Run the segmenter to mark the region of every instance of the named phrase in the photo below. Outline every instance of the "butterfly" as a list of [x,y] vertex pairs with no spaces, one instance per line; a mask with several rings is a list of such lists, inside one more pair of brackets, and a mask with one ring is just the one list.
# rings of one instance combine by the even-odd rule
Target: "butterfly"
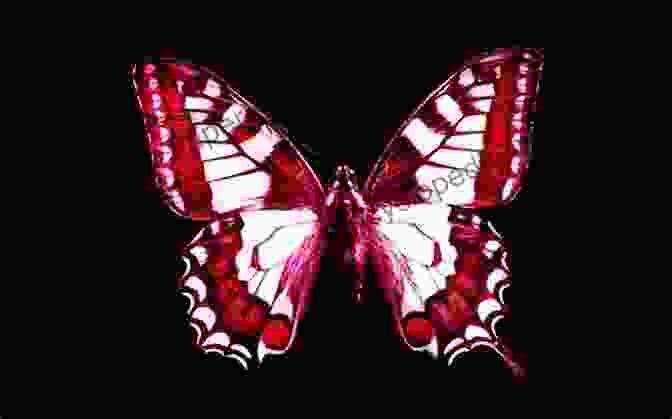
[[495,50],[470,59],[427,96],[391,138],[363,184],[348,165],[338,165],[330,183],[322,183],[286,131],[230,85],[222,75],[204,66],[166,57],[132,66],[129,73],[144,122],[146,141],[156,185],[166,205],[177,217],[205,223],[180,254],[186,268],[178,275],[177,290],[190,301],[187,313],[196,348],[236,360],[246,369],[261,366],[265,357],[286,355],[301,336],[301,327],[320,266],[320,259],[336,230],[354,268],[353,300],[366,305],[367,276],[371,270],[389,305],[400,342],[407,348],[453,363],[458,355],[483,346],[495,351],[515,371],[522,371],[494,327],[510,311],[504,300],[504,290],[511,285],[510,252],[493,226],[479,215],[479,209],[507,206],[522,189],[529,166],[534,111],[543,71],[543,48],[512,48]]

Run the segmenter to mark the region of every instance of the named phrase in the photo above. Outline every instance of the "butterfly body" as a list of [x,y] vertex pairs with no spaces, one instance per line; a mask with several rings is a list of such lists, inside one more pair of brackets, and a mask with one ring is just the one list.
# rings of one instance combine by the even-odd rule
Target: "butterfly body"
[[[514,370],[518,368],[494,328],[507,312],[502,293],[510,284],[509,249],[494,228],[477,214],[479,209],[509,204],[521,189],[529,161],[530,118],[543,66],[543,49],[502,49],[467,62],[425,100],[400,127],[361,186],[348,165],[337,166],[332,183],[325,188],[283,129],[276,128],[271,119],[227,84],[224,78],[204,67],[165,59],[131,70],[144,120],[157,185],[170,209],[179,217],[208,222],[181,254],[187,266],[177,285],[190,304],[188,314],[198,348],[238,360],[244,366],[261,363],[265,356],[286,354],[301,335],[300,329],[324,254],[329,247],[344,255],[343,260],[354,267],[353,299],[365,304],[366,287],[375,286],[385,294],[402,346],[453,362],[458,355],[484,345],[499,354]],[[344,280],[324,274],[324,280]]]
[[356,277],[353,282],[353,295],[356,302],[362,302],[362,292],[364,288],[366,263],[365,254],[367,232],[366,230],[371,216],[370,209],[361,195],[352,169],[346,165],[339,165],[336,169],[333,177],[334,179],[327,191],[324,206],[324,212],[327,218],[322,222],[330,230],[336,233],[334,237],[338,252],[343,254],[345,263],[353,264],[356,272]]

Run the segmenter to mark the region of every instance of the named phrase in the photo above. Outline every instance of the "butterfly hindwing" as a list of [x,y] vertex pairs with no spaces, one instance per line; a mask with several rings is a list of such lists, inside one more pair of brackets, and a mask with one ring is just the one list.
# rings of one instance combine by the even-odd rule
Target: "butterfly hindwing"
[[[178,284],[184,294],[191,302],[189,312],[191,324],[196,331],[196,344],[206,351],[219,350],[225,355],[232,345],[243,346],[248,356],[247,362],[261,362],[267,353],[281,354],[289,350],[296,335],[298,323],[302,317],[310,284],[318,268],[320,235],[315,215],[309,210],[261,210],[247,213],[232,219],[215,221],[209,224],[184,251],[183,257],[189,262],[187,271]],[[216,343],[215,339],[222,339],[226,344]]]
[[497,352],[514,370],[518,368],[494,327],[508,313],[503,291],[511,284],[510,253],[502,238],[471,209],[447,208],[430,204],[413,204],[405,207],[383,207],[378,214],[376,228],[377,236],[372,249],[372,260],[379,282],[385,290],[404,343],[412,350],[425,351],[436,357],[443,355],[450,365],[458,354],[482,346],[488,346]]

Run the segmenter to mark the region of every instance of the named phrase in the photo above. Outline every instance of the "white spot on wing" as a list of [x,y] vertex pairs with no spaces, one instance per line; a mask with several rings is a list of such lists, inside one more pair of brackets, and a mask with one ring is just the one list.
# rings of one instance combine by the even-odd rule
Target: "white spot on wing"
[[185,108],[191,110],[208,110],[212,108],[213,104],[211,100],[205,98],[189,96],[185,96]]
[[244,157],[240,156],[241,157],[232,157],[232,158],[207,161],[203,163],[206,181],[210,181],[220,179],[226,177],[232,176],[257,168],[256,164]]
[[253,173],[242,176],[211,183],[210,186],[213,196],[218,198],[213,200],[213,209],[220,212],[223,212],[235,209],[245,205],[256,203],[258,198],[263,197],[268,190],[270,183],[270,179],[268,175],[262,171],[258,171]]
[[487,288],[489,292],[493,293],[495,289],[497,284],[501,281],[506,279],[507,273],[503,270],[499,268],[495,268],[488,276],[486,284]]
[[167,146],[162,146],[157,148],[157,164],[162,166],[165,165],[169,164],[173,156],[173,152],[171,148]]
[[519,92],[522,93],[527,93],[528,87],[526,78],[520,78],[517,83],[517,87]]
[[264,273],[260,272],[255,276],[254,281],[250,281],[247,288],[252,292],[256,291],[256,295],[268,304],[273,305],[273,299],[278,288],[281,276],[284,266],[280,264]]
[[203,302],[206,296],[206,291],[207,289],[205,284],[199,278],[195,276],[191,276],[185,283],[185,287],[189,288],[193,290],[197,293],[198,299],[199,302]]
[[467,95],[470,97],[490,97],[495,95],[495,90],[493,84],[486,84],[482,85],[473,86],[469,91]]
[[408,313],[415,312],[424,312],[424,303],[420,296],[416,293],[410,283],[406,282],[403,286],[403,295],[401,303],[401,315],[403,319]]
[[279,295],[270,311],[271,314],[283,314],[293,321],[293,312],[294,308],[287,294],[287,288]]
[[250,157],[258,162],[263,162],[273,150],[274,145],[280,141],[280,137],[265,124],[256,135],[242,143],[241,146],[243,149]]
[[486,248],[491,251],[497,251],[501,246],[502,245],[498,242],[493,240],[489,240],[485,245]]
[[437,163],[458,168],[462,168],[472,163],[472,158],[480,162],[480,156],[476,157],[476,155],[472,156],[472,152],[459,150],[445,149],[441,149],[434,154],[433,154],[430,160]]
[[170,188],[174,185],[175,179],[174,173],[171,169],[163,167],[165,168],[158,168],[156,171],[157,176],[157,180],[162,186],[162,188]]
[[452,173],[452,169],[446,169],[424,165],[416,173],[416,177],[420,186],[426,190],[431,191],[431,195],[429,196],[430,202],[440,204],[463,205],[473,202],[475,195],[475,179],[469,176],[463,175],[464,181],[461,185],[453,185],[448,182],[448,176]]
[[227,140],[227,136],[218,125],[206,124],[196,126],[196,137],[197,141],[201,142],[208,141],[217,141],[222,142]]
[[310,235],[313,230],[313,224],[303,224],[294,226],[286,226],[278,231],[267,241],[259,245],[258,249],[259,263],[262,269],[267,269],[278,264],[286,259],[294,251],[298,248],[305,239]]
[[415,204],[399,208],[390,206],[380,209],[377,215],[382,216],[384,221],[389,218],[389,223],[400,224],[416,224],[422,233],[412,226],[413,232],[421,235],[426,239],[425,235],[437,242],[439,245],[442,261],[440,265],[442,271],[454,273],[452,263],[457,258],[457,250],[449,243],[451,225],[448,219],[451,211],[450,207],[440,205],[424,204]]
[[207,113],[201,112],[197,112],[191,111],[190,114],[191,119],[192,123],[198,123],[202,122],[207,119],[208,115]]
[[170,130],[164,127],[160,127],[159,129],[160,139],[161,142],[167,142],[170,138]]
[[258,345],[257,350],[257,355],[259,363],[262,363],[264,358],[268,354],[281,354],[285,352],[281,350],[274,350],[269,348],[264,344],[263,340],[261,340]]
[[472,116],[465,117],[458,125],[456,129],[458,132],[485,131],[486,121],[486,115],[470,115]]
[[222,332],[218,332],[211,335],[203,342],[202,346],[219,345],[224,347],[228,347],[230,343],[230,337],[226,333]]
[[482,150],[484,147],[483,138],[483,134],[479,133],[474,133],[470,134],[455,134],[449,138],[446,144],[454,147],[458,147],[476,150]]
[[492,103],[492,99],[487,99],[485,100],[481,100],[474,102],[473,103],[474,108],[475,107],[482,112],[486,113],[490,111]]
[[411,226],[406,224],[379,224],[379,230],[394,243],[395,247],[399,249],[406,257],[426,265],[431,265],[434,255],[434,243],[428,238],[421,234],[418,230]]
[[521,161],[520,157],[516,156],[512,159],[511,168],[511,169],[514,174],[518,174],[520,170],[520,163]]
[[421,120],[416,118],[412,120],[404,130],[403,135],[410,140],[419,152],[423,155],[427,155],[438,147],[443,140],[444,136],[435,132],[425,125]]
[[486,330],[481,327],[473,325],[469,325],[466,329],[465,334],[465,339],[468,341],[478,337],[487,338],[489,338],[489,335]]
[[205,247],[201,246],[194,246],[190,251],[191,254],[194,255],[198,262],[201,266],[205,264],[207,260],[208,254],[208,253]]
[[492,313],[502,309],[501,305],[494,299],[486,299],[479,304],[477,310],[479,317],[482,322],[486,322],[487,317]]
[[459,81],[460,84],[465,87],[470,85],[474,83],[475,79],[473,73],[471,69],[467,68],[460,74]]
[[463,114],[458,103],[449,95],[441,95],[436,101],[436,106],[439,113],[448,121],[453,125],[455,124],[462,118]]
[[464,343],[464,339],[458,337],[449,342],[444,349],[443,353],[444,355],[448,353],[458,346]]
[[217,97],[221,96],[221,88],[219,84],[215,80],[211,79],[209,79],[203,92],[205,95],[213,97]]
[[192,315],[193,318],[198,319],[204,322],[208,331],[212,329],[216,320],[215,313],[208,307],[198,307]]
[[380,216],[389,215],[392,223],[422,224],[430,227],[429,229],[436,227],[438,223],[449,225],[447,220],[451,212],[451,208],[439,206],[423,203],[404,206],[402,207],[386,206],[379,209],[376,215]]

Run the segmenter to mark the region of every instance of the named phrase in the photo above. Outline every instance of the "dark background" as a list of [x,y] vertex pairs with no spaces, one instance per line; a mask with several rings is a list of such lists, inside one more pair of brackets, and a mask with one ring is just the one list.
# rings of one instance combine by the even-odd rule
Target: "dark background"
[[[467,58],[489,48],[451,48],[434,44],[417,44],[412,51],[380,43],[338,42],[315,49],[308,44],[239,48],[233,53],[227,45],[206,54],[187,49],[142,51],[145,56],[164,55],[182,57],[217,69],[239,92],[288,129],[293,142],[306,144],[317,154],[304,156],[324,182],[328,181],[337,163],[348,163],[363,180],[382,151],[387,140],[412,111],[435,88]],[[131,263],[129,272],[132,283],[129,303],[138,304],[120,326],[127,331],[118,343],[137,366],[137,375],[167,385],[181,381],[227,382],[241,373],[236,363],[193,351],[185,313],[186,303],[175,292],[175,274],[180,267],[175,258],[199,226],[176,218],[164,207],[152,185],[149,155],[145,148],[142,123],[129,82],[126,93],[126,112],[120,119],[124,132],[123,145],[126,152],[122,165],[133,205],[127,226],[131,242],[122,256]],[[358,308],[352,305],[348,272],[337,272],[336,254],[322,260],[323,273],[319,276],[310,311],[303,322],[305,340],[301,352],[270,362],[254,376],[281,383],[285,374],[293,380],[308,379],[329,382],[345,378],[351,380],[381,380],[403,386],[407,377],[410,383],[466,383],[476,385],[484,381],[491,385],[517,382],[495,355],[472,353],[449,368],[420,354],[402,351],[389,327],[386,306],[374,290],[370,303]],[[514,282],[509,298],[514,312],[503,332],[518,355],[518,361],[528,369],[527,383],[543,375],[544,364],[533,360],[546,348],[533,349],[543,315],[531,304],[540,298],[531,289],[539,274],[538,257],[544,250],[541,246],[544,218],[541,208],[542,181],[539,166],[544,166],[544,145],[550,141],[542,115],[545,82],[542,82],[533,159],[525,188],[510,207],[482,212],[508,241],[512,249]]]

